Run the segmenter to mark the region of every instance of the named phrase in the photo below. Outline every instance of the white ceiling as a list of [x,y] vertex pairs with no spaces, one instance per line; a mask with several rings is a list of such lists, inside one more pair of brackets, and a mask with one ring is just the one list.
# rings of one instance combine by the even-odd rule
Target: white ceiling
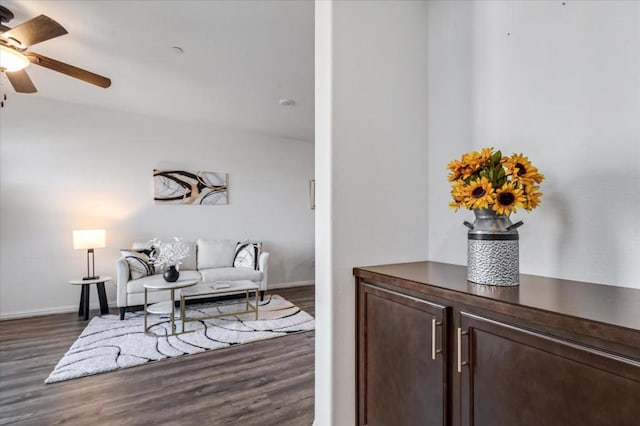
[[[69,34],[33,46],[30,50],[105,76],[112,80],[111,88],[103,89],[32,64],[27,70],[39,93],[18,95],[8,88],[9,96],[32,96],[191,122],[207,123],[218,126],[312,141],[314,136],[314,6],[312,0],[282,1],[269,0],[245,1],[175,1],[144,0],[140,1],[94,0],[88,1],[0,0],[16,16],[7,26],[12,27],[40,14],[45,14],[65,27]],[[292,107],[279,106],[280,98],[291,98],[297,103]],[[185,54],[177,54],[171,46],[181,46]]]

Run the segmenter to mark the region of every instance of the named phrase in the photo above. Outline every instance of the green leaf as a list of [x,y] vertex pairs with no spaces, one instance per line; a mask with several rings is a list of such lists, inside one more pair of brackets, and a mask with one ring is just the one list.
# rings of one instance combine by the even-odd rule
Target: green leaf
[[502,156],[501,151],[497,150],[492,156],[490,161],[492,166],[494,167],[498,165]]

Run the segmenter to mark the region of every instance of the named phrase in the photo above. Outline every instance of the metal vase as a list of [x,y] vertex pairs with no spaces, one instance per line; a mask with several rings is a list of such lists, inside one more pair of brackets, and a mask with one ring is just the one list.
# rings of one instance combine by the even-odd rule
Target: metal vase
[[496,214],[492,209],[474,209],[475,219],[474,223],[463,222],[469,229],[468,233],[467,256],[467,277],[468,281],[479,284],[501,286],[513,286],[519,284],[519,236],[516,229],[524,223],[520,222],[513,224],[508,216]]

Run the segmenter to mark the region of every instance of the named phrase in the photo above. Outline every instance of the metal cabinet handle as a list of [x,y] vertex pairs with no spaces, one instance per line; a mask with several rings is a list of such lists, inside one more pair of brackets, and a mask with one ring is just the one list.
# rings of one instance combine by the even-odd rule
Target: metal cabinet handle
[[463,332],[461,328],[457,328],[457,367],[458,373],[462,373],[462,366],[465,366],[469,364],[468,361],[462,361],[462,336],[464,335],[468,335],[470,331],[464,331]]
[[432,321],[432,340],[431,351],[432,359],[435,360],[437,354],[442,352],[442,350],[440,349],[436,349],[436,327],[442,325],[442,322],[437,322],[435,318],[433,318]]

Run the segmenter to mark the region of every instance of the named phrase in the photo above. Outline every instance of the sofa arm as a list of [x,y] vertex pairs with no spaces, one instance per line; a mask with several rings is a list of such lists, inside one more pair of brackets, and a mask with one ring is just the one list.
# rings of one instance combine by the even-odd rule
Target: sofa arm
[[121,258],[116,261],[116,283],[117,307],[127,307],[127,284],[129,280],[130,274],[128,262],[123,258]]
[[260,253],[259,260],[259,270],[263,273],[263,277],[262,281],[260,285],[260,291],[267,291],[268,268],[269,252],[264,252],[264,251]]

